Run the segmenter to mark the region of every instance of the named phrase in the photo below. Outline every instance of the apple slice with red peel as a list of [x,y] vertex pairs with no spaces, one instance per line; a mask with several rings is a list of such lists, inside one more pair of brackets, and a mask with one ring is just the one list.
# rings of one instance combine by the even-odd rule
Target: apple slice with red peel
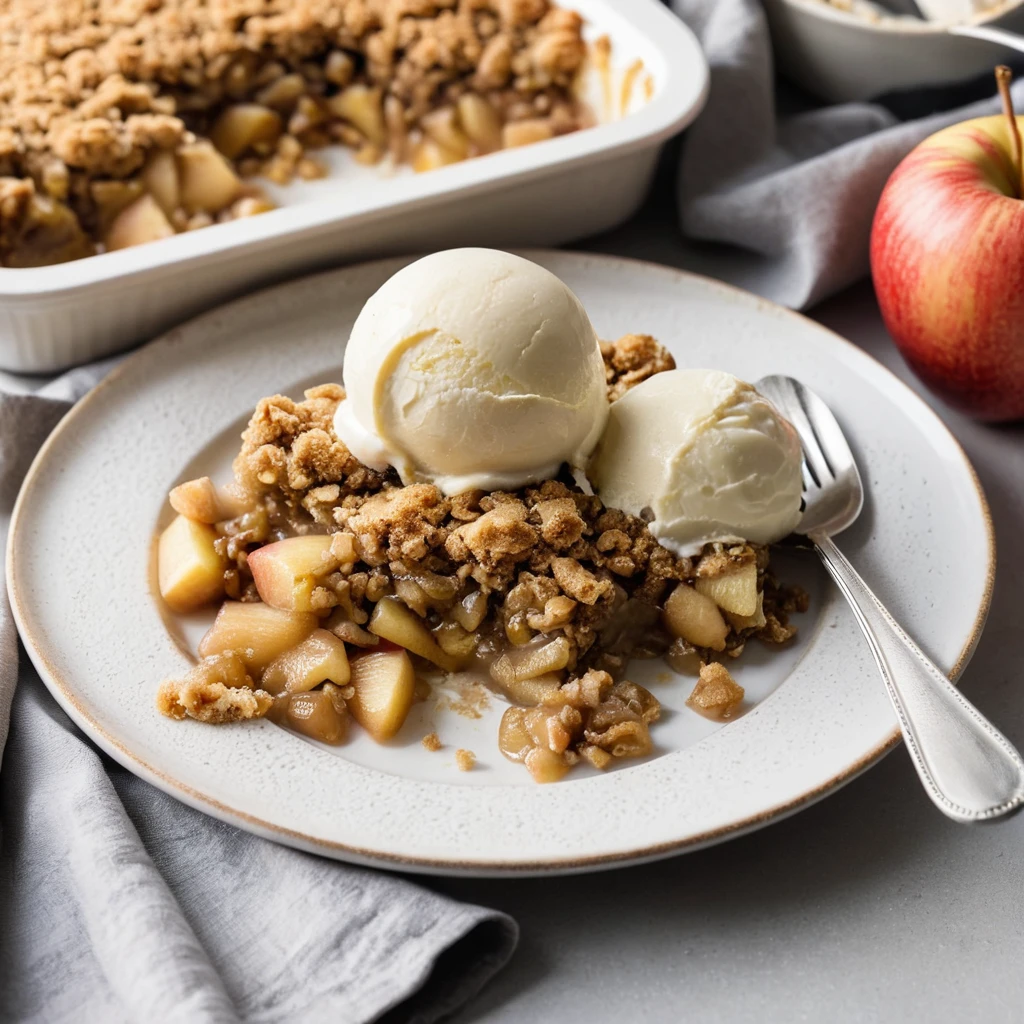
[[413,703],[416,680],[411,660],[406,650],[396,647],[391,649],[367,651],[354,657],[351,662],[351,683],[355,693],[348,703],[349,709],[356,720],[377,742],[384,742],[394,736],[402,726]]
[[327,535],[308,535],[288,538],[259,548],[248,556],[248,563],[257,590],[263,602],[275,608],[287,611],[307,612],[312,610],[311,595],[319,580],[334,570],[338,564],[331,552],[332,538]]
[[179,613],[189,613],[223,596],[226,562],[217,552],[214,545],[218,535],[209,525],[196,522],[179,515],[161,535],[158,548],[158,576],[161,595],[172,610]]
[[250,506],[246,501],[227,490],[215,486],[209,477],[203,477],[181,483],[169,492],[169,502],[176,512],[198,522],[212,524],[237,517],[249,510]]
[[295,647],[281,655],[268,665],[261,679],[261,687],[275,696],[285,691],[296,693],[308,691],[327,681],[342,685],[349,683],[350,667],[345,644],[332,633],[324,629],[316,629],[312,634]]
[[276,659],[286,652],[302,643],[317,627],[320,621],[314,614],[282,611],[261,603],[248,603],[228,601],[221,608],[213,624],[200,643],[199,654],[203,657],[231,651],[238,652],[253,673],[260,673]]
[[384,598],[376,604],[367,627],[370,632],[394,643],[422,657],[448,672],[457,672],[462,664],[459,660],[444,652],[424,623],[416,614],[395,598]]

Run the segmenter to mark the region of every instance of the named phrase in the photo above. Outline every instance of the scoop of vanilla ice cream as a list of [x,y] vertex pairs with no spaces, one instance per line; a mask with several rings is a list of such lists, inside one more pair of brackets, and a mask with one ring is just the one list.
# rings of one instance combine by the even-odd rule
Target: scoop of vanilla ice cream
[[800,521],[802,492],[801,447],[794,428],[753,387],[724,372],[709,370],[677,370],[657,374],[635,387],[612,405],[608,425],[589,468],[589,477],[604,504],[647,518],[653,513],[650,530],[662,544],[683,557],[697,554],[708,541],[770,543],[787,536]]
[[604,366],[594,328],[577,297],[552,273],[521,257],[489,249],[456,249],[427,256],[397,272],[367,301],[355,323],[346,350],[343,375],[347,394],[335,417],[335,431],[361,462],[378,469],[393,464],[405,483],[429,480],[451,495],[471,488],[510,489],[555,475],[564,461],[583,468],[602,432],[608,416]]

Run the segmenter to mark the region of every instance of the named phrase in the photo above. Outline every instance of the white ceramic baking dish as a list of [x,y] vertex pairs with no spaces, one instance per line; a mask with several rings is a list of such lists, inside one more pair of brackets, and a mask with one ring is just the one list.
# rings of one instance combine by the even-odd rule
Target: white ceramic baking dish
[[[274,192],[282,207],[270,213],[60,265],[30,269],[0,269],[0,368],[20,372],[47,373],[122,350],[230,297],[266,283],[322,266],[370,256],[460,245],[551,246],[604,230],[628,218],[643,200],[663,142],[695,118],[703,105],[708,83],[707,63],[693,34],[657,0],[563,0],[586,19],[588,39],[608,34],[612,43],[611,76],[592,70],[588,90],[598,96],[597,113],[606,113],[597,127],[529,146],[497,153],[423,174],[359,167],[341,150],[326,153],[333,172],[322,181],[297,183]],[[626,80],[635,82],[624,114],[620,97]],[[639,75],[627,70],[642,61]],[[282,356],[287,359],[287,338],[283,338]]]

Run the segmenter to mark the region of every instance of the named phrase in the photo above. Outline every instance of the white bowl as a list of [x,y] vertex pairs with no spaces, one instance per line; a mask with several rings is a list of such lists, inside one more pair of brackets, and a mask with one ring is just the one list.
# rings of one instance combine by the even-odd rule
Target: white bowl
[[[1007,58],[1007,49],[992,43],[950,35],[941,24],[910,18],[887,18],[876,21],[835,8],[819,0],[764,0],[773,38],[778,69],[785,76],[817,96],[832,101],[866,100],[896,90],[953,83],[977,77]],[[1010,30],[1024,31],[1024,4],[1014,3],[977,17],[971,24],[996,26]]]
[[617,110],[593,128],[422,174],[359,167],[344,150],[325,151],[333,173],[319,182],[297,182],[273,193],[283,208],[262,215],[60,265],[29,269],[0,269],[0,368],[23,372],[51,372],[124,349],[233,296],[316,267],[369,256],[477,244],[502,247],[559,245],[612,227],[628,218],[643,201],[663,142],[691,122],[703,106],[708,84],[708,67],[695,36],[657,0],[561,0],[584,17],[588,40],[606,34],[612,43],[612,94],[618,96],[629,67],[642,60],[641,84],[650,76],[650,98],[638,96],[624,117]]

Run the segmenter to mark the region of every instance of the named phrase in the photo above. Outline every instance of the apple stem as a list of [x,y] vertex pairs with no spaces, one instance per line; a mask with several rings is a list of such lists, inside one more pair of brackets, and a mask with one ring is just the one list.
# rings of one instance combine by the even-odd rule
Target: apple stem
[[1012,71],[1008,66],[1000,65],[995,69],[995,73],[999,92],[1002,100],[1003,110],[1008,120],[1013,153],[1013,158],[1016,177],[1015,185],[1018,198],[1024,198],[1024,154],[1010,87],[1012,80]]

